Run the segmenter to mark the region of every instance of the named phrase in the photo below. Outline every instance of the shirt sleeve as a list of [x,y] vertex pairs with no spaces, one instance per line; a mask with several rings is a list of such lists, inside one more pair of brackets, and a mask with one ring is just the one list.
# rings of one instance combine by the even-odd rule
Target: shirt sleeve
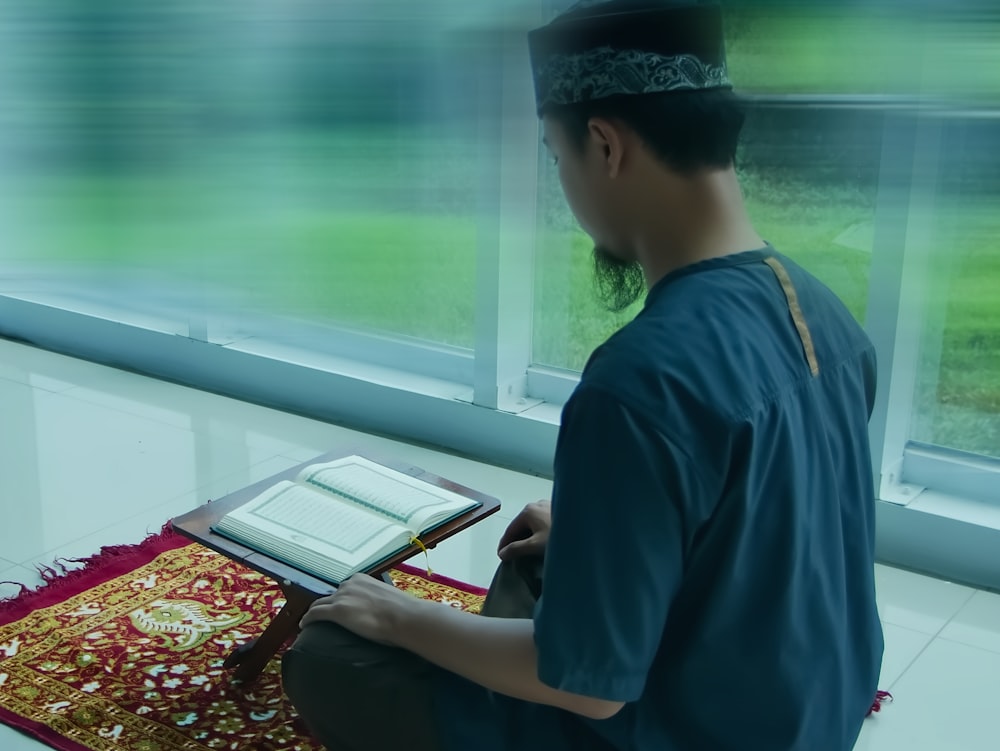
[[533,615],[540,681],[554,688],[604,700],[629,702],[639,699],[663,636],[669,608],[681,581],[683,569],[683,508],[700,489],[688,456],[639,415],[603,389],[580,386],[565,408],[556,452],[550,539],[546,548],[542,595]]

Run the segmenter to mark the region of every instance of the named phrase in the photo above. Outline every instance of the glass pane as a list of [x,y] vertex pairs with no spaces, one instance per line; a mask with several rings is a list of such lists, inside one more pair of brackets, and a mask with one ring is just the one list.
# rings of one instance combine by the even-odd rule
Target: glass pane
[[864,323],[868,293],[868,277],[873,246],[875,212],[885,115],[879,106],[859,105],[855,107],[761,103],[750,111],[738,157],[738,169],[748,209],[757,231],[780,252],[797,262],[829,286],[860,322]]
[[635,315],[642,306],[638,303],[620,314],[610,313],[599,304],[594,287],[592,258],[593,242],[579,228],[567,205],[559,181],[558,172],[545,148],[539,154],[538,218],[536,236],[536,264],[534,317],[532,343],[533,363],[580,371],[593,350]]
[[[860,322],[864,322],[884,117],[879,107],[827,107],[786,103],[759,104],[749,112],[738,157],[738,170],[750,214],[759,233],[778,250],[811,271],[834,290]],[[635,308],[615,317],[600,308],[593,293],[590,265],[591,242],[578,230],[562,196],[556,171],[549,157],[542,155],[533,356],[535,363],[580,370],[591,351],[637,312]]]
[[981,113],[953,113],[944,129],[934,233],[934,250],[921,347],[911,431],[914,440],[1000,457],[1000,212],[1000,159],[995,146],[1000,140],[1000,117]]
[[222,0],[208,4],[182,0],[160,5],[108,0],[81,5],[60,0],[37,0],[4,7],[0,36],[0,79],[7,104],[0,118],[0,195],[5,208],[0,237],[0,261],[10,276],[32,277],[34,286],[69,277],[78,292],[134,307],[165,306],[183,320],[191,313],[281,315],[364,326],[466,346],[472,346],[477,184],[476,68],[461,37],[440,20],[460,6],[451,0],[417,4],[394,1],[251,3]]
[[[910,3],[904,8],[892,0],[865,0],[861,2],[810,2],[790,3],[785,0],[739,0],[725,4],[726,16],[727,52],[731,74],[742,90],[755,93],[805,94],[926,95],[964,99],[991,99],[1000,88],[1000,45],[995,44],[1000,28],[1000,11],[993,0],[969,0],[932,4]],[[922,59],[934,64],[920,65]]]

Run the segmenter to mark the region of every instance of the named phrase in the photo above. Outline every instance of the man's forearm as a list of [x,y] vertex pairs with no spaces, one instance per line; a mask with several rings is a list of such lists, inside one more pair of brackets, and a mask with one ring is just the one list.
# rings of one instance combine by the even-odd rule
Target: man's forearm
[[447,670],[496,692],[527,701],[560,707],[569,711],[596,719],[611,717],[622,707],[622,703],[582,696],[551,688],[538,679],[538,657],[534,642],[534,623],[529,619],[491,618],[473,615],[436,603],[414,599],[399,610],[392,623],[392,642]]

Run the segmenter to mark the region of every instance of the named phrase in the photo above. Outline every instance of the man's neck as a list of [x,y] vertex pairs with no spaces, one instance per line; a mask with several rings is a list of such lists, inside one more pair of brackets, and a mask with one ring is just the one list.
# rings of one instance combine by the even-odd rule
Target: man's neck
[[637,258],[643,269],[649,288],[673,270],[701,261],[763,247],[765,243],[754,229],[747,214],[735,172],[731,169],[706,172],[687,178],[672,177],[673,184],[671,192],[675,197],[668,209],[651,203],[647,208],[647,221],[641,223],[642,228],[635,241]]

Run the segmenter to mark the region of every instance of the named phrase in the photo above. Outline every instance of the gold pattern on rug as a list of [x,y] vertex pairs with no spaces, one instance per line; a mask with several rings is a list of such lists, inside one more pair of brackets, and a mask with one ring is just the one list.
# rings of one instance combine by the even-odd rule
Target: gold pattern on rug
[[[198,545],[188,545],[158,554],[150,563],[46,607],[41,607],[0,628],[0,719],[9,714],[57,733],[58,748],[103,751],[202,751],[218,749],[317,751],[320,747],[309,739],[280,688],[280,655],[271,660],[255,683],[245,687],[232,683],[222,663],[234,648],[256,637],[284,602],[279,587],[265,577]],[[398,586],[418,596],[477,611],[483,597],[397,570],[392,575]]]

